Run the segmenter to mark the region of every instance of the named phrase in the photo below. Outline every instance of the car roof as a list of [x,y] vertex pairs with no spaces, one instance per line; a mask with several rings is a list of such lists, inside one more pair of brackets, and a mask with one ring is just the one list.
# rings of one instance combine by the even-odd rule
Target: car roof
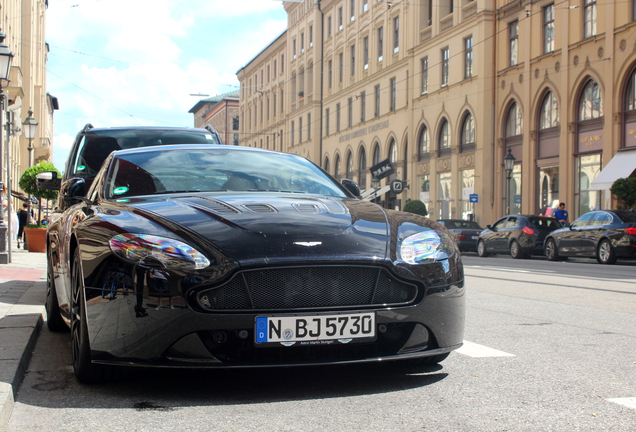
[[[225,151],[244,151],[270,153],[280,153],[273,151],[264,149],[241,146],[232,146],[220,144],[172,144],[168,145],[142,147],[138,147],[119,150],[113,152],[116,157],[130,154],[151,152],[158,151],[172,151],[176,150],[180,151],[191,150],[199,150],[203,149],[207,150],[218,149]],[[286,153],[281,153],[288,156],[295,157],[303,157],[297,155]]]
[[83,132],[86,134],[113,131],[123,132],[128,131],[171,131],[188,132],[205,133],[210,134],[211,132],[209,130],[201,128],[179,127],[172,127],[150,126],[125,126],[123,127],[94,127]]

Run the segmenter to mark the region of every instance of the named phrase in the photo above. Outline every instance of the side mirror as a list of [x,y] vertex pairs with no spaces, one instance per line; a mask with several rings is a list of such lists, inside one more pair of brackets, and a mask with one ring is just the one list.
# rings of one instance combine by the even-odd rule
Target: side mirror
[[85,201],[86,189],[86,182],[84,178],[72,178],[66,181],[65,181],[61,188],[61,194],[65,202],[74,204],[81,201]]
[[566,227],[570,228],[572,227],[571,223],[567,222],[563,223],[563,226]]
[[45,190],[60,190],[61,184],[61,178],[58,178],[58,173],[54,171],[47,172],[41,172],[36,175],[36,180],[38,189]]
[[358,185],[355,181],[348,179],[343,179],[341,182],[346,189],[353,194],[356,198],[361,198],[361,193],[360,189]]
[[493,230],[493,229],[492,225],[486,225],[486,229]]

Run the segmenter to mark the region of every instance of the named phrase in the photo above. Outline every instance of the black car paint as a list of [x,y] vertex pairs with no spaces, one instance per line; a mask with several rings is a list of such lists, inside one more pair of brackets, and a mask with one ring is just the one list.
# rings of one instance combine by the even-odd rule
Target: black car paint
[[555,241],[557,257],[582,257],[599,258],[599,245],[604,240],[610,241],[615,257],[628,258],[636,256],[636,236],[625,233],[627,228],[636,228],[636,212],[623,210],[599,210],[586,213],[577,219],[570,226],[552,232],[545,240],[544,245],[550,240]]
[[[552,230],[557,228],[548,228],[539,226],[531,221],[536,220],[540,220],[549,221],[560,228],[560,223],[554,218],[530,215],[509,215],[499,219],[492,225],[488,225],[486,229],[481,233],[476,243],[484,242],[486,253],[510,254],[512,244],[517,241],[524,256],[543,254],[543,245],[545,237]],[[526,226],[530,228],[535,232],[531,235],[527,234],[522,231]]]
[[[243,330],[251,335],[240,343],[252,345],[255,317],[267,313],[316,313],[316,310],[231,311],[220,313],[204,312],[196,303],[196,292],[225,283],[239,270],[317,266],[322,267],[350,265],[382,269],[398,280],[417,285],[419,294],[411,304],[397,307],[362,306],[358,308],[340,308],[338,312],[377,311],[377,324],[391,328],[407,324],[414,328],[400,350],[379,356],[387,359],[439,355],[460,347],[463,339],[465,308],[464,274],[460,255],[456,252],[447,260],[420,265],[409,265],[399,261],[397,249],[402,238],[427,228],[446,232],[438,223],[421,216],[384,209],[377,205],[350,197],[346,198],[252,192],[179,194],[106,201],[99,196],[101,179],[99,174],[86,199],[68,208],[63,216],[52,223],[49,233],[49,255],[55,276],[58,302],[65,319],[70,320],[70,266],[76,247],[80,250],[84,281],[87,316],[93,362],[188,367],[234,367],[323,363],[309,358],[281,361],[223,361],[210,354],[210,332],[228,334],[234,338]],[[153,293],[146,274],[148,269],[125,262],[114,255],[108,245],[109,238],[124,232],[150,233],[183,241],[195,247],[211,260],[211,267],[189,273],[171,270],[169,274],[170,303],[172,307],[147,307]],[[417,326],[424,326],[431,335],[427,343],[415,343]],[[370,361],[364,355],[340,358],[328,363]],[[272,208],[274,212],[258,213],[245,210],[252,204]],[[319,210],[316,214],[300,213],[295,207],[308,204]],[[319,240],[322,244],[309,247],[297,244]]]

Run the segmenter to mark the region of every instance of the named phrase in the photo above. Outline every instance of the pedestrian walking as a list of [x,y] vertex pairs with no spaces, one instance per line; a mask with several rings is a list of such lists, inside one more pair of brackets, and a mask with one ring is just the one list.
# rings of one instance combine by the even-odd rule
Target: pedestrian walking
[[22,208],[18,214],[18,225],[19,223],[17,238],[17,248],[21,248],[21,242],[26,243],[25,238],[25,234],[24,229],[30,222],[29,208],[28,203],[24,202]]

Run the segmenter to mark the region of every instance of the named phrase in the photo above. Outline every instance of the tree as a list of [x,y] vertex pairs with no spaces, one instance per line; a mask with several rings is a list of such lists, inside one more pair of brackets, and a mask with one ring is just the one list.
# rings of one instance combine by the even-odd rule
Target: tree
[[[51,200],[57,198],[58,192],[54,190],[42,190],[37,187],[37,174],[44,172],[54,171],[58,173],[58,177],[61,177],[60,173],[51,162],[41,162],[37,165],[29,168],[25,170],[19,180],[19,186],[24,192],[30,196],[33,196],[39,199]],[[39,211],[41,214],[41,204],[39,207]],[[38,215],[38,220],[40,220],[40,215]]]
[[425,216],[429,215],[425,204],[420,200],[411,200],[407,202],[406,203],[403,210],[403,211]]
[[636,178],[620,178],[614,182],[610,189],[612,194],[620,201],[625,205],[626,209],[630,209],[636,202]]

